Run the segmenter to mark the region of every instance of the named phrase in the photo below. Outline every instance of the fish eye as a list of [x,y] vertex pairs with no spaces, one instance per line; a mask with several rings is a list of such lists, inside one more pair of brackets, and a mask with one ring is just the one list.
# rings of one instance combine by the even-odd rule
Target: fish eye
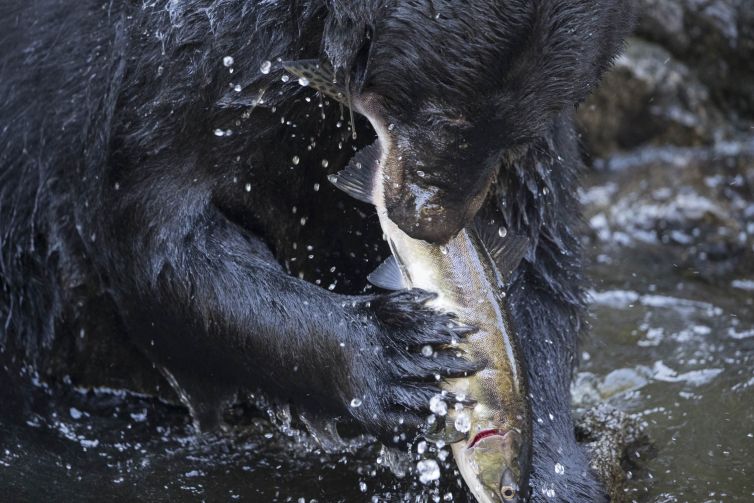
[[511,500],[516,496],[516,492],[514,488],[509,485],[505,485],[507,486],[502,486],[501,491],[502,495],[505,500]]

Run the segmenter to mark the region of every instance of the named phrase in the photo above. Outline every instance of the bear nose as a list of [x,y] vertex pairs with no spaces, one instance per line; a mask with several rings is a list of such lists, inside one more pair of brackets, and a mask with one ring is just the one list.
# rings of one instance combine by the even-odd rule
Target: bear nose
[[464,226],[464,213],[462,209],[440,204],[434,201],[434,197],[418,204],[413,200],[387,206],[388,216],[400,229],[412,238],[422,240],[434,244],[444,244],[454,237]]

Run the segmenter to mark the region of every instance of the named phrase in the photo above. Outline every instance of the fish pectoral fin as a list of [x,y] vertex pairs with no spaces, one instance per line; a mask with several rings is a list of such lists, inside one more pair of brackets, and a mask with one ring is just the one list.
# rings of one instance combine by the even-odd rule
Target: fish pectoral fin
[[328,176],[328,180],[334,185],[356,199],[367,203],[374,204],[374,200],[373,196],[377,162],[378,162],[381,155],[381,148],[378,140],[376,142],[358,151],[354,156],[345,169],[334,175]]
[[367,280],[373,285],[388,290],[401,290],[407,288],[404,281],[400,268],[394,256],[390,256],[371,273],[367,276]]
[[330,64],[314,59],[306,60],[288,61],[281,63],[286,70],[300,79],[305,79],[307,85],[338,102],[350,107],[351,106],[348,93],[344,83],[337,83],[335,73]]
[[490,224],[489,225],[477,219],[476,226],[478,234],[489,254],[495,263],[499,272],[503,279],[507,281],[519,265],[526,254],[528,250],[530,241],[528,236],[509,234],[501,236],[498,225]]

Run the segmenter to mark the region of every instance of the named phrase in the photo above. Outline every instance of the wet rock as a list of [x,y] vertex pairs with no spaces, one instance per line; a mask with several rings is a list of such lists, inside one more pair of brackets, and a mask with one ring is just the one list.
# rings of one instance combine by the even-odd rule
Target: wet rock
[[611,245],[629,247],[660,255],[655,258],[709,278],[736,271],[750,273],[754,262],[754,140],[747,143],[723,143],[707,148],[647,148],[597,161],[594,165],[605,172],[591,176],[589,186],[582,194],[593,239]]
[[591,466],[609,489],[611,501],[618,503],[628,500],[623,490],[628,479],[643,476],[640,465],[655,455],[655,450],[645,432],[646,425],[637,418],[605,403],[592,408],[579,410],[576,417],[576,426],[577,438],[586,445],[591,454],[592,460]]
[[640,13],[634,38],[630,40],[624,54],[616,60],[615,67],[606,76],[601,87],[580,109],[579,122],[583,128],[587,153],[598,158],[642,146],[668,144],[679,146],[711,145],[722,140],[730,140],[742,133],[750,135],[754,113],[754,23],[754,4],[749,0],[637,0]]
[[642,38],[666,47],[675,57],[691,66],[701,82],[711,90],[716,102],[734,113],[750,119],[754,118],[754,67],[750,63],[754,55],[754,6],[750,0],[638,0],[640,15],[636,33]]
[[711,103],[708,90],[687,66],[675,59],[665,48],[634,38],[616,61],[614,67],[606,76],[601,87],[580,109],[578,119],[583,130],[588,152],[594,157],[603,157],[617,150],[627,150],[645,144],[700,145],[710,145],[720,138],[730,134],[721,112]]

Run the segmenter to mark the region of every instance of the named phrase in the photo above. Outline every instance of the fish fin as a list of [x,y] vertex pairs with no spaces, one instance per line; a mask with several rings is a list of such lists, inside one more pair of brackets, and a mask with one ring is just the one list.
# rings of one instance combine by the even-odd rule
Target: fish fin
[[283,62],[283,67],[289,72],[297,77],[305,79],[308,83],[307,85],[338,102],[350,107],[350,103],[346,87],[342,84],[336,82],[335,73],[331,66],[327,63],[314,59],[306,60],[289,61]]
[[367,280],[373,285],[388,290],[401,290],[406,288],[399,266],[394,256],[390,256],[371,273],[367,276]]
[[499,230],[505,228],[498,225],[485,223],[478,220],[476,224],[478,234],[489,254],[495,263],[499,272],[503,278],[507,280],[519,265],[521,261],[527,253],[530,241],[528,237],[523,235],[516,235],[508,233],[502,234]]
[[353,158],[345,168],[337,174],[328,176],[328,180],[334,185],[356,199],[367,203],[374,204],[373,195],[374,177],[376,172],[375,168],[381,154],[381,148],[378,141],[357,152]]

